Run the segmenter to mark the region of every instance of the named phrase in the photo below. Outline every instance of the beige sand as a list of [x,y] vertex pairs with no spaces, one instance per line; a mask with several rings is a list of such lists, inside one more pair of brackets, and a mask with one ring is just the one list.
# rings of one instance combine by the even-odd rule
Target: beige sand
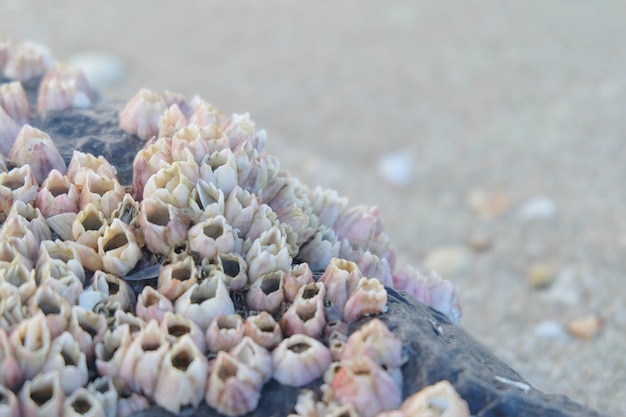
[[[523,2],[482,1],[320,2],[224,2],[106,1],[94,6],[81,1],[0,1],[0,32],[17,40],[29,38],[47,43],[57,57],[70,57],[87,50],[113,53],[127,68],[119,83],[102,89],[106,98],[127,99],[140,87],[200,94],[227,112],[246,111],[269,133],[269,150],[279,156],[284,167],[308,184],[335,188],[356,204],[378,205],[399,254],[399,265],[436,266],[461,289],[465,328],[541,390],[563,394],[613,415],[624,415],[626,375],[626,312],[623,280],[626,266],[626,105],[626,3],[619,0],[597,2],[532,0]],[[570,321],[590,315],[602,317],[601,328],[588,340],[570,335],[564,328]],[[379,171],[379,161],[384,155],[413,170]],[[528,274],[537,281],[555,281],[545,290],[534,289]]]

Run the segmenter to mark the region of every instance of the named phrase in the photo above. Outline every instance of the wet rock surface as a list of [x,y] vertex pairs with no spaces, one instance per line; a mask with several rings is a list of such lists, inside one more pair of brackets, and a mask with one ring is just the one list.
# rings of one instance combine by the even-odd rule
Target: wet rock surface
[[[598,412],[575,402],[562,395],[549,395],[535,389],[506,364],[491,354],[460,327],[455,326],[443,315],[418,302],[411,299],[388,287],[388,312],[378,316],[403,342],[403,348],[408,360],[403,367],[404,388],[403,397],[405,398],[427,386],[444,379],[449,380],[469,406],[472,415],[478,417],[546,416],[554,417],[601,416]],[[263,389],[261,401],[255,412],[247,415],[262,417],[285,416],[292,412],[300,389],[283,386],[272,379]],[[180,416],[223,416],[204,404],[198,409],[182,410]],[[137,417],[157,416],[168,417],[174,415],[158,407],[153,407],[132,416]],[[372,318],[362,318],[350,326],[351,334]],[[322,383],[319,379],[306,387],[315,389]]]

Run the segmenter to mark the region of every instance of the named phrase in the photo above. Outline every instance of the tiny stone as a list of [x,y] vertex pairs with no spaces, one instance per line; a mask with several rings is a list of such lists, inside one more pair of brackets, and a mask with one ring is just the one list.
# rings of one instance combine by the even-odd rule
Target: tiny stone
[[492,242],[489,236],[482,234],[479,234],[472,236],[468,244],[474,252],[479,253],[483,252],[491,248]]
[[591,315],[572,320],[567,326],[567,329],[569,333],[578,338],[586,340],[589,340],[594,337],[603,324],[602,318],[597,315],[593,314]]
[[556,339],[561,338],[566,335],[565,331],[562,325],[556,321],[550,320],[544,320],[535,326],[534,331],[535,336],[548,339]]
[[530,284],[533,288],[538,289],[543,289],[548,287],[552,285],[556,279],[558,272],[554,266],[549,264],[543,263],[534,263],[529,269],[527,277]]
[[554,217],[557,212],[557,207],[553,200],[547,197],[535,197],[527,202],[520,208],[519,213],[520,217],[525,220],[547,220]]
[[413,172],[414,158],[408,151],[399,151],[398,152],[390,153],[381,157],[378,163],[378,173],[385,181],[395,186],[406,186],[410,184],[413,176]]
[[471,259],[471,253],[465,247],[459,246],[450,246],[446,247],[435,248],[427,254],[424,260],[424,265],[427,270],[431,270],[436,272],[444,277],[450,276],[461,272],[467,268]]
[[500,216],[508,209],[510,202],[510,198],[506,192],[499,190],[491,190],[483,188],[474,188],[467,194],[466,202],[470,210],[481,217],[486,218],[494,218]]

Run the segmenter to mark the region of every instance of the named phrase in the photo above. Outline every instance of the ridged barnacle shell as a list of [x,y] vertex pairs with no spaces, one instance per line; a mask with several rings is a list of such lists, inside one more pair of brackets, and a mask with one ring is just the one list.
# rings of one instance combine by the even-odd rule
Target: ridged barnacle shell
[[33,202],[39,186],[37,180],[33,174],[31,165],[27,164],[20,167],[16,167],[7,172],[0,173],[0,221],[4,221],[8,214],[14,201],[22,201],[28,203]]
[[111,377],[100,377],[88,384],[87,388],[101,404],[103,408],[105,417],[116,417],[117,413],[118,393]]
[[183,150],[187,150],[191,152],[195,161],[199,164],[205,156],[228,147],[228,139],[213,125],[199,126],[192,122],[177,131],[172,137],[172,156],[176,159],[180,159],[183,154]]
[[23,382],[23,373],[19,365],[12,346],[9,340],[9,336],[4,329],[0,328],[0,389],[6,387],[9,389],[16,389]]
[[98,244],[98,239],[103,236],[108,224],[106,217],[94,204],[88,204],[79,211],[71,226],[71,231],[73,238],[76,242],[89,247],[93,249],[97,249]]
[[143,194],[143,199],[151,197],[173,205],[182,208],[187,206],[191,196],[191,192],[199,176],[199,169],[197,164],[192,160],[176,161],[165,167],[160,169],[149,178],[144,187]]
[[194,343],[203,354],[206,350],[206,336],[204,331],[193,321],[181,315],[169,312],[166,312],[160,325],[161,332],[165,335],[170,344],[174,344],[181,338],[186,335],[189,335]]
[[229,253],[235,250],[237,238],[233,229],[228,223],[225,217],[219,215],[203,219],[198,223],[189,228],[187,236],[191,250],[198,254],[203,259],[213,259],[219,254]]
[[70,321],[68,326],[68,330],[79,345],[80,350],[85,354],[87,361],[91,362],[94,357],[96,344],[102,341],[107,330],[107,325],[105,317],[78,305],[73,305]]
[[122,277],[126,275],[131,269],[133,269],[142,255],[134,234],[130,227],[118,219],[113,219],[110,225],[106,227],[104,235],[98,239],[98,253],[102,260],[103,266],[106,271]]
[[129,101],[119,115],[120,128],[129,133],[136,135],[143,140],[147,140],[154,136],[158,133],[158,129],[159,119],[167,107],[164,99],[159,95],[147,89],[142,89]]
[[110,303],[115,307],[114,314],[113,312],[114,317],[113,324],[109,326],[112,328],[122,327],[120,326],[128,325],[130,334],[134,339],[139,332],[140,332],[144,329],[147,323],[140,318],[135,315],[131,312],[124,311],[120,308],[118,303]]
[[302,334],[297,334],[283,340],[272,352],[274,367],[274,373],[273,377],[282,384],[295,387],[304,385],[322,376],[324,372],[332,362],[331,354],[328,348],[320,342],[313,338]]
[[151,320],[155,320],[160,323],[162,322],[166,312],[174,312],[174,306],[170,300],[151,286],[145,286],[137,299],[136,312],[137,316],[148,322]]
[[227,148],[220,151],[216,151],[209,155],[206,155],[202,160],[200,166],[200,176],[204,181],[215,184],[219,189],[223,191],[224,195],[229,195],[238,184],[238,173],[236,160],[232,150]]
[[211,322],[206,332],[206,343],[208,350],[212,352],[227,351],[239,343],[243,336],[244,331],[242,317],[238,314],[229,314],[231,315],[220,314]]
[[343,315],[346,322],[351,323],[363,316],[369,314],[383,313],[386,309],[387,299],[387,293],[383,285],[375,278],[366,278],[364,277],[359,280],[357,286],[348,298],[344,306]]
[[220,279],[208,280],[208,279],[199,284],[194,284],[177,299],[175,303],[175,312],[189,318],[205,330],[208,328],[211,321],[221,314],[235,314],[234,305],[225,284]]
[[250,286],[246,295],[246,302],[249,309],[254,310],[267,311],[272,313],[278,310],[284,300],[284,280],[285,272],[279,271],[270,272],[262,275],[255,280]]
[[412,416],[417,415],[431,417],[470,417],[470,412],[467,402],[461,398],[449,381],[443,380],[426,387],[406,399],[402,405],[401,409],[403,415]]
[[311,268],[318,270],[327,269],[331,259],[339,257],[341,245],[337,239],[332,229],[328,229],[325,225],[320,225],[311,239],[302,245],[297,256],[310,264]]
[[223,211],[224,215],[233,228],[239,230],[239,236],[247,236],[250,225],[252,221],[253,217],[259,206],[258,197],[242,188],[237,185],[227,197],[223,205]]
[[291,259],[287,245],[285,236],[278,227],[271,227],[270,229],[262,233],[259,238],[254,241],[246,256],[246,261],[248,265],[248,281],[252,283],[265,274],[276,271],[281,271],[285,272],[289,271],[291,264]]
[[159,325],[156,321],[152,320],[134,337],[125,354],[119,372],[119,376],[126,386],[133,391],[141,393],[150,397],[153,393],[160,369],[163,358],[170,346],[165,336],[160,330]]
[[7,242],[16,250],[31,261],[36,260],[39,252],[40,242],[40,238],[30,229],[28,221],[20,215],[13,212],[11,212],[0,230],[0,240]]
[[22,125],[26,123],[30,120],[32,114],[28,103],[25,91],[21,83],[16,81],[17,82],[4,83],[0,85],[0,107],[5,111],[7,115],[19,125]]
[[345,304],[350,294],[353,292],[362,276],[358,266],[353,262],[338,258],[332,258],[329,263],[323,275],[319,278],[318,282],[322,282],[326,289],[326,298],[330,300],[334,306],[342,311]]
[[37,374],[44,364],[50,349],[51,337],[44,314],[40,312],[33,316],[19,323],[15,329],[10,333],[10,341],[20,368],[23,372],[24,379],[31,379]]
[[69,274],[73,274],[80,279],[81,283],[84,282],[85,274],[79,255],[75,248],[58,239],[54,241],[50,240],[41,241],[38,260],[36,265],[38,282],[48,277],[60,278],[65,275]]
[[281,319],[281,326],[287,336],[300,333],[316,338],[321,336],[326,324],[324,301],[325,291],[324,284],[319,282],[312,282],[301,287],[292,304],[289,308],[283,315]]
[[[16,138],[19,133],[20,129],[20,125],[8,115],[4,109],[0,105],[0,153],[3,156],[8,154],[14,143]],[[6,163],[2,163],[2,171],[6,171]]]
[[32,204],[23,202],[18,200],[14,202],[9,213],[9,217],[14,216],[19,216],[24,220],[26,225],[39,240],[50,240],[52,235],[46,219],[42,214],[40,210],[34,207]]
[[218,125],[224,121],[224,114],[220,110],[215,108],[213,105],[197,96],[195,96],[191,103],[193,111],[189,118],[189,124],[195,124],[201,127]]
[[18,260],[14,260],[7,266],[9,267],[0,269],[0,283],[7,283],[14,286],[19,293],[22,302],[24,302],[33,295],[37,287],[35,276],[35,270],[27,267]]
[[33,317],[41,312],[45,315],[46,326],[49,331],[52,338],[55,338],[67,329],[71,315],[71,306],[62,296],[47,285],[43,285],[38,287],[34,294],[28,301],[27,308],[29,312]]
[[241,146],[255,134],[255,123],[250,118],[249,112],[242,114],[234,114],[222,122],[220,128],[229,139],[230,143],[230,147],[234,150]]
[[5,282],[6,283],[0,283],[0,328],[11,332],[13,328],[23,321],[26,316],[26,310],[21,300],[21,296],[17,288],[14,286]]
[[192,256],[187,256],[180,260],[161,267],[159,274],[157,286],[159,292],[171,300],[175,300],[181,296],[186,291],[198,282],[198,269]]
[[187,119],[177,104],[172,104],[166,109],[160,117],[158,123],[158,137],[169,137],[179,130],[187,125]]
[[180,208],[156,198],[146,197],[140,204],[140,210],[137,218],[147,247],[153,252],[164,255],[168,253],[172,247],[181,243],[187,239],[190,220]]
[[289,302],[293,302],[301,287],[313,282],[312,273],[308,263],[304,262],[299,264],[292,266],[291,270],[285,275],[285,281],[284,285],[285,297]]
[[41,370],[42,373],[53,371],[58,371],[59,373],[63,390],[66,395],[85,385],[88,381],[88,372],[86,358],[85,354],[81,351],[78,343],[69,332],[65,331],[53,340],[51,344],[50,352]]
[[118,326],[113,330],[107,330],[104,335],[102,341],[97,343],[95,347],[96,367],[99,374],[103,376],[110,376],[114,378],[118,377],[120,368],[123,362],[124,357],[132,340],[129,324]]
[[63,173],[66,172],[66,165],[56,146],[50,137],[44,132],[26,124],[21,129],[12,147],[7,156],[16,163],[20,165],[28,165],[32,167],[33,175],[38,183],[42,183],[46,178],[52,169],[56,169]]
[[99,292],[102,296],[102,300],[106,300],[119,303],[120,309],[127,311],[135,301],[135,295],[133,290],[127,282],[115,275],[103,272],[104,271],[96,271],[91,279],[90,285],[92,289]]
[[390,375],[371,359],[367,357],[354,357],[349,359],[341,361],[341,366],[336,374],[332,383],[332,387],[336,400],[341,404],[352,404],[361,417],[372,417],[381,412],[398,408],[402,401],[402,391]]
[[122,387],[119,392],[116,410],[114,415],[117,417],[130,417],[137,413],[149,408],[151,404],[149,399],[142,395],[140,395]]
[[139,213],[140,209],[140,205],[130,194],[126,193],[121,201],[118,205],[116,209],[111,213],[111,218],[117,218],[126,224],[134,228],[138,227],[138,222],[137,217]]
[[63,175],[60,171],[53,169],[49,174],[42,184],[35,198],[35,206],[42,212],[45,217],[50,217],[59,214],[69,212],[78,213],[78,192],[75,185],[70,182],[68,178]]
[[167,351],[161,364],[161,368],[154,392],[154,399],[158,405],[173,413],[178,413],[182,407],[189,405],[197,407],[204,397],[209,367],[207,360],[188,335],[184,335]]
[[26,417],[53,416],[61,416],[65,397],[61,384],[59,372],[55,371],[37,375],[33,378],[26,381],[20,391],[19,396],[21,407],[22,416]]
[[[31,270],[34,264],[32,260],[23,254],[8,241],[4,240],[0,240],[0,267],[5,269],[9,267],[12,261],[13,262],[19,263]],[[0,236],[2,236],[2,232],[0,230]]]
[[359,267],[363,275],[369,277],[378,279],[382,285],[393,286],[392,271],[392,266],[387,258],[382,257],[368,250],[361,253],[355,261]]
[[192,191],[189,202],[189,206],[192,211],[194,220],[196,222],[211,218],[211,217],[224,214],[225,206],[224,193],[213,183],[205,181],[201,178],[199,178]]
[[265,348],[256,343],[251,337],[244,336],[241,340],[235,347],[231,349],[229,353],[235,357],[241,362],[258,371],[261,375],[263,379],[263,382],[267,382],[272,376],[273,372],[273,361],[271,353]]
[[102,177],[109,179],[116,179],[116,169],[102,156],[95,157],[95,156],[89,153],[83,153],[79,151],[74,151],[67,170],[66,176],[72,183],[77,185],[80,192],[86,179],[86,173],[91,171]]
[[79,388],[66,398],[63,405],[63,417],[104,417],[106,416],[104,408],[99,399],[91,392],[84,388]]
[[59,63],[55,63],[46,73],[40,82],[37,97],[37,111],[44,112],[55,110],[65,110],[73,107],[80,108],[88,108],[95,99],[95,96],[84,73],[79,67],[69,64]]
[[403,363],[402,354],[402,341],[395,336],[387,327],[383,322],[377,319],[373,319],[363,326],[358,330],[351,334],[347,341],[343,355],[344,360],[353,357],[369,357],[385,369],[401,367]]
[[0,383],[0,415],[10,417],[20,417],[21,415],[19,402],[15,394],[11,391],[10,387],[8,387]]
[[339,195],[337,191],[330,189],[324,189],[320,187],[316,187],[313,191],[309,191],[309,199],[314,211],[317,215],[319,224],[332,229],[336,221],[340,214],[345,211],[348,204],[348,199]]
[[25,81],[43,75],[52,63],[51,53],[47,47],[43,45],[29,41],[24,41],[18,45],[17,49],[12,53],[4,69],[4,75],[12,80]]
[[239,416],[254,410],[257,406],[261,396],[260,392],[263,384],[263,379],[260,373],[253,368],[241,362],[235,357],[225,352],[220,351],[212,365],[212,369],[209,377],[208,386],[205,399],[208,404],[219,412],[228,416]]
[[244,328],[244,332],[245,336],[249,337],[261,346],[267,349],[272,349],[278,345],[283,338],[283,334],[281,328],[272,315],[265,311],[261,311],[260,313],[248,316],[245,321]]
[[[215,267],[213,270],[209,270],[209,275],[214,274],[219,274],[219,278],[222,279],[229,289],[231,291],[236,291],[241,289],[248,283],[248,278],[246,273],[247,265],[243,257],[234,251],[230,253],[222,253],[217,255]],[[203,268],[207,269],[210,264],[204,259],[201,264],[201,275]]]
[[448,280],[443,279],[434,271],[427,274],[422,274],[414,268],[407,266],[396,272],[393,276],[393,285],[395,289],[404,291],[419,301],[446,315],[454,324],[458,324],[462,313],[460,305],[459,305],[457,288]]
[[117,180],[116,178],[110,178],[98,174],[90,169],[84,172],[84,180],[81,185],[81,190],[79,200],[79,207],[82,211],[89,203],[95,205],[98,210],[102,211],[105,216],[109,217],[123,199],[125,194],[124,189]]
[[157,140],[152,140],[147,142],[143,149],[138,152],[135,157],[133,163],[133,182],[132,186],[133,192],[133,197],[138,201],[142,200],[145,186],[149,179],[159,170],[170,165],[172,161],[171,150],[171,140],[168,138],[160,138]]

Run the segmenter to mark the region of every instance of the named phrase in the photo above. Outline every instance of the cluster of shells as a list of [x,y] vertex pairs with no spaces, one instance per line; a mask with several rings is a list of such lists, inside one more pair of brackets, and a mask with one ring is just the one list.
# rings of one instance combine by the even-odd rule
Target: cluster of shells
[[[114,166],[102,157],[75,151],[67,166],[49,134],[28,125],[34,111],[42,113],[92,105],[95,96],[81,70],[65,64],[53,64],[46,48],[26,41],[13,50],[8,40],[0,40],[0,70],[7,82],[0,86],[0,387],[0,416],[126,416],[155,404],[176,414],[184,407],[198,407],[203,401],[224,415],[239,416],[257,408],[264,384],[272,378],[284,385],[300,387],[322,378],[321,393],[303,389],[293,412],[301,416],[365,416],[468,415],[467,407],[446,380],[403,400],[402,391],[402,342],[377,318],[348,335],[348,325],[361,317],[386,312],[386,286],[402,290],[458,322],[460,312],[454,286],[433,273],[423,274],[409,267],[394,272],[395,259],[376,208],[352,207],[334,191],[308,188],[279,168],[278,159],[263,152],[267,134],[257,129],[247,113],[227,116],[197,96],[189,100],[175,94],[141,90],[118,115],[121,129],[146,141],[134,159],[132,184],[119,184]],[[40,78],[35,109],[30,108],[22,82]]]

